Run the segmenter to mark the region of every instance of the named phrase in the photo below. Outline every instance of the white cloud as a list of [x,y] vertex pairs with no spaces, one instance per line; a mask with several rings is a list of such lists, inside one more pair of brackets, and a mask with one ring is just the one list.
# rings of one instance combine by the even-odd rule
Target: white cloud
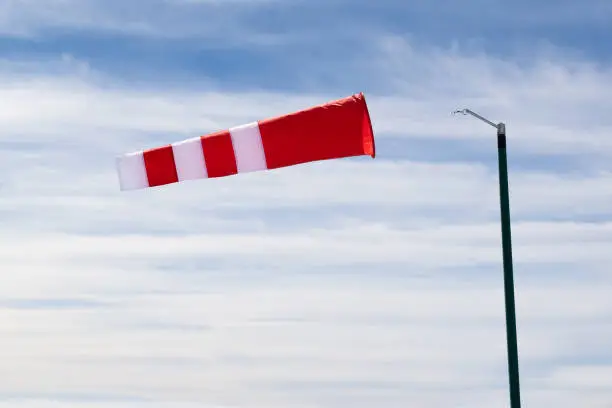
[[[196,37],[212,39],[219,45],[271,45],[284,44],[307,37],[311,40],[320,38],[322,33],[327,36],[350,32],[353,37],[361,34],[365,28],[379,32],[386,29],[384,20],[375,18],[387,15],[406,15],[408,20],[436,19],[441,24],[460,20],[474,27],[505,27],[509,25],[527,30],[534,27],[573,28],[579,23],[605,27],[612,19],[612,11],[607,0],[590,0],[583,4],[568,0],[536,3],[525,1],[517,1],[510,5],[500,1],[474,0],[466,3],[445,0],[404,2],[395,0],[377,3],[374,9],[369,1],[347,0],[308,1],[300,0],[281,1],[277,0],[148,0],[149,7],[143,9],[138,2],[126,2],[119,0],[5,0],[0,4],[0,34],[25,37],[42,37],[50,29],[81,29],[132,35],[140,37],[183,39]],[[262,10],[283,16],[277,21],[262,25]],[[315,22],[328,15],[339,23],[330,27]],[[352,24],[356,21],[363,22],[356,27]],[[289,30],[282,22],[288,22]],[[309,27],[314,23],[316,30]]]
[[580,365],[571,367],[562,367],[554,372],[549,382],[555,383],[559,386],[564,386],[570,388],[580,387],[586,389],[606,391],[612,389],[612,366],[598,365],[593,366],[585,365]]
[[251,15],[263,7],[270,6],[278,7],[284,3],[277,0],[148,0],[148,7],[142,7],[140,2],[127,2],[119,0],[3,0],[0,4],[0,34],[25,39],[34,39],[43,38],[51,31],[79,30],[133,36],[143,38],[187,39],[195,37],[213,40],[214,46],[255,45],[279,44],[288,40],[278,33],[268,33],[256,25]]
[[[384,79],[384,88],[393,89],[392,93],[356,88],[353,92],[366,91],[375,129],[380,139],[390,135],[406,138],[473,141],[494,146],[494,130],[472,118],[452,116],[451,112],[458,108],[469,107],[496,121],[507,123],[510,152],[549,154],[591,154],[608,157],[612,149],[612,143],[607,136],[612,126],[606,112],[611,108],[606,90],[612,85],[612,72],[609,66],[569,57],[560,51],[544,52],[533,61],[527,63],[454,49],[433,49],[413,45],[400,38],[386,37],[379,40],[380,50],[373,55],[364,51],[368,60],[360,69],[372,76]],[[272,115],[343,96],[334,92],[292,93],[276,93],[264,91],[227,92],[210,83],[184,89],[118,89],[91,69],[65,56],[65,67],[80,67],[82,80],[44,76],[21,80],[11,73],[0,89],[2,120],[8,130],[19,130],[23,139],[50,132],[56,125],[73,132],[97,129],[107,132],[122,130],[166,132],[163,140],[167,141]],[[135,139],[125,147],[140,148],[143,141]],[[372,78],[372,84],[383,84],[383,80]]]
[[[83,310],[11,310],[2,312],[3,347],[0,353],[5,364],[0,368],[1,388],[16,394],[30,392],[68,394],[72,392],[121,395],[163,400],[197,400],[211,403],[234,402],[242,406],[300,406],[299,400],[320,396],[320,406],[333,406],[334,397],[357,403],[362,393],[378,395],[378,400],[392,404],[407,399],[425,404],[434,404],[427,390],[435,390],[448,402],[459,388],[476,387],[472,393],[462,392],[462,398],[481,398],[491,393],[501,399],[504,393],[503,301],[500,289],[459,286],[455,289],[440,289],[433,284],[399,287],[383,283],[368,287],[354,283],[323,280],[307,283],[260,285],[248,288],[183,293],[107,296],[111,308]],[[569,296],[581,296],[600,313],[611,310],[606,291],[587,285],[580,289],[528,290],[521,292],[520,300],[530,307],[519,307],[519,316],[523,381],[528,390],[545,379],[548,387],[562,388],[568,380],[558,381],[554,370],[542,376],[535,364],[562,356],[587,356],[595,351],[606,353],[609,327],[596,322],[580,323],[590,316],[585,307],[575,308],[564,300]],[[342,388],[342,382],[364,382],[360,388]],[[399,384],[399,390],[379,388],[385,385]],[[559,321],[558,325],[543,324],[544,318]],[[538,394],[527,393],[528,400]]]
[[381,40],[381,51],[374,64],[391,83],[394,95],[378,100],[373,107],[375,122],[380,124],[380,131],[418,135],[423,137],[468,138],[492,139],[491,135],[495,130],[471,118],[456,117],[449,115],[452,110],[468,107],[495,121],[504,121],[508,126],[509,148],[524,152],[533,152],[550,154],[610,152],[609,132],[612,125],[606,112],[610,109],[610,102],[606,92],[612,82],[611,66],[569,56],[561,50],[537,49],[538,53],[533,59],[525,62],[462,50],[459,46],[448,49],[416,46],[399,37],[389,37]]
[[[20,406],[49,406],[49,399],[86,394],[143,397],[156,401],[196,401],[250,407],[406,406],[406,400],[421,407],[448,406],[484,407],[507,402],[500,237],[496,170],[476,161],[435,163],[385,159],[329,162],[219,180],[208,180],[126,194],[118,193],[113,155],[307,106],[337,96],[330,93],[296,94],[154,89],[120,89],[77,60],[66,58],[45,76],[29,64],[25,74],[15,75],[14,61],[4,63],[0,92],[0,210],[2,215],[0,313],[0,395],[42,396]],[[599,407],[612,401],[605,379],[584,382],[608,374],[609,366],[593,367],[581,361],[609,356],[611,302],[609,298],[612,229],[608,209],[612,195],[610,173],[596,162],[572,174],[511,168],[520,153],[560,152],[609,157],[611,150],[601,135],[609,129],[606,88],[612,82],[609,67],[593,69],[586,64],[551,58],[529,66],[502,60],[414,48],[393,40],[383,51],[387,77],[405,85],[395,93],[367,92],[380,147],[398,135],[407,150],[416,137],[454,140],[489,142],[494,155],[493,136],[479,124],[448,116],[449,111],[466,103],[488,115],[509,118],[514,251],[521,362],[525,405]],[[597,215],[599,222],[580,221]]]
[[[406,230],[366,224],[337,230],[315,229],[290,233],[204,234],[161,236],[139,234],[135,235],[90,237],[82,236],[63,236],[59,234],[42,234],[35,238],[28,235],[22,238],[16,234],[2,236],[3,245],[0,252],[5,260],[40,260],[74,258],[94,256],[102,263],[106,259],[129,257],[155,258],[201,256],[238,256],[268,259],[271,263],[283,261],[330,265],[339,264],[357,264],[361,262],[403,262],[415,266],[433,267],[475,265],[499,260],[499,223],[481,225],[455,225]],[[581,225],[557,223],[517,223],[514,227],[517,262],[568,262],[577,261],[598,263],[608,261],[612,255],[607,249],[612,235],[611,224]],[[445,257],[436,257],[440,253],[444,253]],[[318,254],[313,260],[310,254]]]

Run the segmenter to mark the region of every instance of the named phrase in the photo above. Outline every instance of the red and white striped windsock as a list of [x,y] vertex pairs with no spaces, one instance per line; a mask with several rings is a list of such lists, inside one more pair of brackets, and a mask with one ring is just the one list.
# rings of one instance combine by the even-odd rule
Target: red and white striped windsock
[[117,158],[117,167],[121,190],[133,190],[196,179],[228,176],[240,173],[280,168],[308,162],[365,155],[375,156],[375,146],[372,126],[364,95],[361,93],[285,115],[258,121],[225,130],[151,149],[123,155]]

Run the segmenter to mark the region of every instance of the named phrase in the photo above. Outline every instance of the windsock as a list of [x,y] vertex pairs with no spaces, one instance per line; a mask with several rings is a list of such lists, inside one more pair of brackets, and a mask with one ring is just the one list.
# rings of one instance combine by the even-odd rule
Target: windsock
[[366,155],[375,158],[375,145],[371,121],[364,95],[360,93],[289,114],[261,120],[209,134],[146,150],[130,153],[117,157],[117,168],[121,190],[137,190],[190,180],[221,177],[250,172],[270,170],[310,162]]

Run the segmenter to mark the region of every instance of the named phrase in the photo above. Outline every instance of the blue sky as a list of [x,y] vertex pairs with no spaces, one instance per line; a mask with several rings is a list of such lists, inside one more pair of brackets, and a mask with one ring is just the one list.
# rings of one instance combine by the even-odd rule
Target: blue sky
[[[606,0],[515,2],[476,0],[457,1],[271,0],[0,0],[0,362],[0,407],[177,407],[471,407],[508,406],[495,134],[490,127],[467,117],[449,115],[454,109],[468,107],[507,125],[521,383],[524,406],[605,408],[612,404],[612,274],[612,176],[611,61],[612,3]],[[361,91],[365,91],[376,137],[377,158],[352,158],[121,194],[115,170],[115,156],[306,107]]]

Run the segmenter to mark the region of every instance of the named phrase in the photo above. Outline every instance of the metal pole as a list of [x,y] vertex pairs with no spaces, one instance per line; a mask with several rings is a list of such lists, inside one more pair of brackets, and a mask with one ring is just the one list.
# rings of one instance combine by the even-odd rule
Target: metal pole
[[499,188],[501,221],[504,285],[508,363],[509,385],[511,408],[521,408],[517,337],[513,269],[511,238],[511,227],[509,197],[506,145],[506,128],[504,123],[496,124],[468,109],[453,112],[456,113],[469,114],[481,120],[497,129],[498,164],[499,178]]

